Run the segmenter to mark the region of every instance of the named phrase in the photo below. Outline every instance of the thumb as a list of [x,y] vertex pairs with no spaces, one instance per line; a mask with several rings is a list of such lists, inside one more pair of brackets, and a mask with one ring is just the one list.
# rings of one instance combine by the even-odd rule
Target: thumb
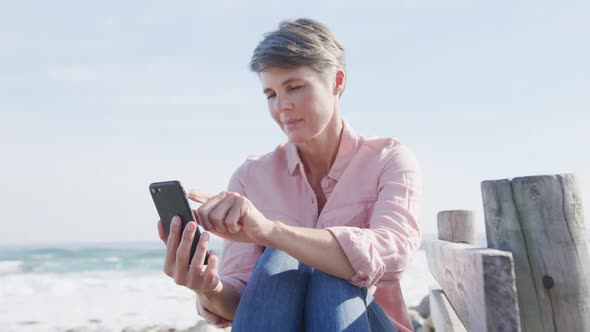
[[189,188],[187,192],[187,198],[193,201],[200,203],[204,203],[209,200],[212,196],[208,194],[202,192],[195,188]]

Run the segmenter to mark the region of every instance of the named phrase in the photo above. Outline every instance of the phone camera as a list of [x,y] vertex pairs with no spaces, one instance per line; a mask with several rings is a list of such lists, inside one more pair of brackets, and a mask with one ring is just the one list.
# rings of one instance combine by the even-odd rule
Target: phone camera
[[151,188],[151,192],[154,196],[156,193],[156,189],[155,188]]

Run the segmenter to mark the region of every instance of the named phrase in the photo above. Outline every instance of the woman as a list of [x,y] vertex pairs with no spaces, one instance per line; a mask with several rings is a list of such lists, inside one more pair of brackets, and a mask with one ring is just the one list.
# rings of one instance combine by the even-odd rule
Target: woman
[[179,219],[174,217],[169,239],[159,223],[160,238],[168,245],[164,271],[178,283],[196,291],[198,312],[210,322],[220,326],[232,324],[235,331],[412,331],[399,284],[400,275],[419,246],[421,231],[418,218],[420,199],[421,176],[412,153],[395,139],[368,139],[356,134],[342,118],[339,111],[339,100],[346,82],[343,46],[324,25],[309,19],[282,22],[278,30],[267,34],[254,51],[250,66],[259,76],[271,116],[287,136],[288,141],[264,156],[250,158],[234,173],[227,191],[211,197],[189,189],[188,198],[204,204],[194,212],[204,229],[225,239],[219,271],[217,256],[211,250],[208,265],[201,265],[207,249],[208,233],[203,233],[190,267],[186,265],[196,226],[191,222],[180,235]]

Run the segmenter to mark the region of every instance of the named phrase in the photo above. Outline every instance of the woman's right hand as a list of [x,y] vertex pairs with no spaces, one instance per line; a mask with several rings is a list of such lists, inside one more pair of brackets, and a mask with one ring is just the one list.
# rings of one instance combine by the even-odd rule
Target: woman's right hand
[[167,248],[164,267],[164,273],[174,279],[177,284],[185,286],[198,293],[205,293],[214,292],[220,290],[221,286],[217,270],[218,261],[218,257],[212,249],[209,253],[208,265],[203,265],[208,246],[210,233],[204,231],[200,236],[194,256],[192,257],[190,267],[188,264],[193,239],[195,235],[197,226],[195,222],[189,222],[186,226],[183,233],[180,232],[180,218],[176,216],[172,218],[169,237],[165,231],[162,222],[158,220],[158,230],[159,236]]

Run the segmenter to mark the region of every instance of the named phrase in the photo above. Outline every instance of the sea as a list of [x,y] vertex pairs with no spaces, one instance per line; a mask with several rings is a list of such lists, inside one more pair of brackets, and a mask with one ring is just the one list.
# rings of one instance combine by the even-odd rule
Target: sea
[[[161,242],[149,243],[69,244],[64,245],[0,246],[0,331],[58,331],[79,330],[102,331],[120,331],[127,327],[159,325],[181,328],[193,326],[200,318],[196,314],[194,293],[187,288],[176,285],[173,280],[163,273],[165,247]],[[219,253],[219,243],[217,248],[213,247]]]
[[[176,285],[174,281],[163,273],[165,247],[161,242],[147,243],[112,243],[41,245],[0,245],[0,331],[108,331],[120,331],[129,327],[158,325],[181,329],[193,326],[202,318],[197,315],[195,307],[195,294],[189,289]],[[401,286],[408,306],[417,305],[436,283],[428,270],[425,252],[421,248],[401,278]],[[220,241],[212,241],[211,248],[222,254]],[[486,240],[480,236],[480,242]]]
[[[186,288],[176,285],[174,281],[163,273],[165,246],[159,242],[149,243],[69,244],[57,245],[0,246],[0,331],[66,331],[70,330],[119,331],[131,327],[159,325],[181,329],[193,326],[201,319],[196,313],[194,292]],[[407,295],[409,302],[417,302],[428,293],[428,276],[425,255],[420,251],[408,273],[419,277],[405,278],[410,281]],[[211,248],[222,255],[221,242],[212,242]]]

